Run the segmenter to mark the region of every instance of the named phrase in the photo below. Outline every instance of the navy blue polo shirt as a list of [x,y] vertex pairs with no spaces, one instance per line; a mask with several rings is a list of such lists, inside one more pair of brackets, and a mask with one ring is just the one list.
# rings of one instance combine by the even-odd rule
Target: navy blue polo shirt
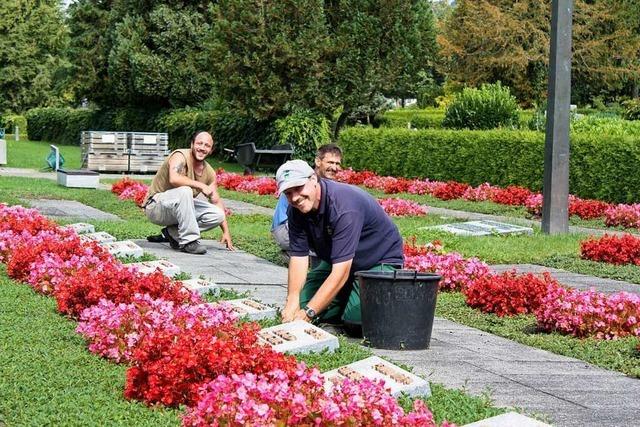
[[371,269],[375,264],[386,263],[399,265],[403,263],[403,248],[402,239],[396,226],[376,200],[366,192],[358,187],[329,180],[320,179],[321,197],[318,210],[303,214],[295,208],[289,209],[290,256],[307,256],[311,248],[319,258],[333,264],[353,259],[352,272]]

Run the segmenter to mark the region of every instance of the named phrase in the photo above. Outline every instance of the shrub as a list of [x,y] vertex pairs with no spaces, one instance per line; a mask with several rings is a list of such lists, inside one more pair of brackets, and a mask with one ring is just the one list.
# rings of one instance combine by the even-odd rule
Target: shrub
[[320,115],[307,111],[298,111],[279,119],[274,122],[274,138],[278,144],[290,144],[294,150],[294,157],[300,159],[312,162],[315,156],[317,148],[330,142],[330,133],[328,121]]
[[623,118],[627,120],[640,120],[640,98],[637,98],[623,102],[623,106],[626,108],[623,114]]
[[[544,158],[544,133],[503,129],[483,131],[457,130],[439,130],[375,129],[360,127],[344,129],[340,135],[340,144],[344,151],[344,163],[357,170],[367,169],[383,176],[389,176],[447,181],[451,180],[476,186],[486,182],[502,187],[517,185],[533,191],[541,191],[542,185]],[[637,172],[637,160],[640,156],[640,145],[635,137],[623,135],[612,136],[589,133],[571,135],[570,176],[570,192],[578,197],[618,203],[631,203],[640,200],[640,176]]]
[[25,138],[28,134],[28,130],[26,117],[22,115],[11,114],[8,114],[0,116],[0,127],[5,129],[6,134],[13,133],[16,125],[18,126],[20,134]]
[[499,127],[516,127],[519,123],[519,117],[517,101],[511,94],[508,87],[503,87],[499,82],[495,84],[483,84],[480,89],[466,88],[454,98],[453,102],[446,109],[442,127],[460,129],[491,129]]
[[396,109],[385,112],[383,115],[376,116],[373,125],[376,126],[390,128],[408,128],[408,127],[420,129],[435,128],[441,128],[444,115],[444,110],[435,108],[421,109],[410,109]]

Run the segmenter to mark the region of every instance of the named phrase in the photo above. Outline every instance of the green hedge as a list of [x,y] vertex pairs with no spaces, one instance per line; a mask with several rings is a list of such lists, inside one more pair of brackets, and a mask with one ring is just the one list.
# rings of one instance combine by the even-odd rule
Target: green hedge
[[4,128],[6,134],[10,134],[14,133],[15,127],[17,125],[19,129],[20,135],[22,139],[26,139],[28,135],[27,121],[25,117],[21,115],[11,114],[7,114],[0,116],[0,128]]
[[[345,154],[345,164],[357,170],[366,169],[384,175],[427,178],[444,181],[451,180],[468,183],[475,186],[485,182],[500,186],[519,185],[538,191],[542,189],[544,161],[544,133],[528,131],[499,130],[479,131],[379,129],[362,128],[346,128],[340,135],[340,144]],[[571,138],[570,173],[570,192],[581,197],[628,203],[640,201],[640,175],[636,172],[640,161],[640,140],[627,136],[603,136],[595,134],[573,134]]]
[[68,145],[80,145],[80,132],[88,130],[128,131],[149,132],[158,132],[156,124],[157,112],[145,110],[127,109],[121,109],[109,111],[86,109],[56,108],[38,108],[27,111],[26,118],[29,131],[29,138],[34,141],[44,140],[55,144]]
[[410,122],[412,128],[422,129],[435,128],[441,128],[443,117],[444,119],[444,110],[438,109],[430,108],[428,109],[396,109],[385,112],[383,115],[376,116],[374,120],[374,124],[380,127],[393,128],[407,128]]

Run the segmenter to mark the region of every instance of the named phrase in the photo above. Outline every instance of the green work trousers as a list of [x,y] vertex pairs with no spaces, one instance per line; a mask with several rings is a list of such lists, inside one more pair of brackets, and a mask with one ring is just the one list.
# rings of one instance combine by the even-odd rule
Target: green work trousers
[[[347,281],[334,299],[330,302],[329,306],[318,315],[317,321],[336,324],[341,323],[356,325],[361,325],[361,314],[360,287],[357,279],[351,274]],[[321,261],[319,265],[308,273],[305,284],[300,294],[300,307],[304,308],[309,302],[330,274],[333,266],[325,261]],[[377,264],[368,271],[395,271],[394,266],[386,264]]]

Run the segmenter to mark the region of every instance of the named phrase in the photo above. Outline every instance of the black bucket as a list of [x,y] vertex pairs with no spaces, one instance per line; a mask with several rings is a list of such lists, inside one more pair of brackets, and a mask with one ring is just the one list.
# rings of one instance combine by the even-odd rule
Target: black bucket
[[421,273],[411,270],[398,270],[394,271],[360,271],[355,273],[360,285],[360,291],[363,337],[373,348],[390,349],[425,349],[429,347],[434,318],[438,286],[441,276],[431,273]]

